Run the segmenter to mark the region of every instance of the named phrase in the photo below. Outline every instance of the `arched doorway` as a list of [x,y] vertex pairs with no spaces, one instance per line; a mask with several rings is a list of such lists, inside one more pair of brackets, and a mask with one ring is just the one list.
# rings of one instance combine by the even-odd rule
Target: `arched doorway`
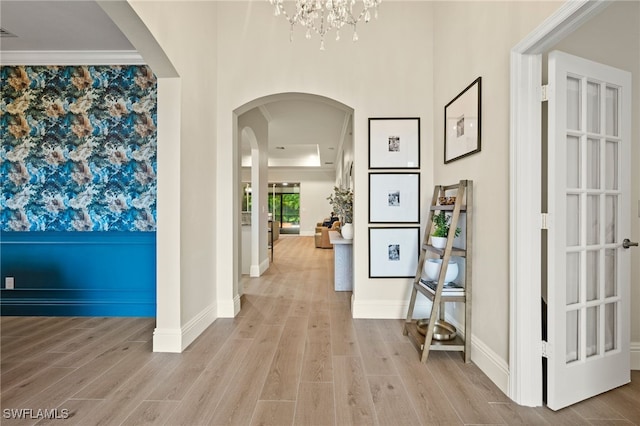
[[[259,248],[251,247],[252,265],[244,271],[250,270],[250,276],[258,276],[269,267],[266,234],[269,206],[266,190],[275,184],[299,182],[300,200],[300,236],[314,235],[316,223],[329,213],[329,205],[326,199],[331,193],[334,185],[342,183],[350,185],[353,162],[353,109],[335,100],[318,95],[302,93],[281,93],[258,98],[233,111],[235,143],[233,148],[239,150],[237,157],[237,178],[233,185],[233,194],[242,197],[247,187],[251,187],[252,211],[250,216],[253,223],[251,239],[246,237],[247,213],[239,213],[235,216],[240,218],[235,232],[239,247],[235,252],[238,280],[234,280],[234,306],[242,293],[240,278],[242,274],[242,257],[247,258],[247,248],[241,246],[248,242],[261,244]],[[256,137],[253,143],[247,134]]]

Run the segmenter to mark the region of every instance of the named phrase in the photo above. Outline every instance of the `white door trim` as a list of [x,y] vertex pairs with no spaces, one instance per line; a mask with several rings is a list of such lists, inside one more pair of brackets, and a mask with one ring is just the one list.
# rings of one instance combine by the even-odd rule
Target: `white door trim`
[[607,0],[576,0],[566,2],[552,15],[511,50],[510,160],[510,316],[509,397],[519,404],[527,406],[542,406],[541,325],[541,313],[540,304],[535,302],[541,300],[541,244],[540,240],[541,218],[541,119],[540,90],[542,71],[542,54],[610,4]]

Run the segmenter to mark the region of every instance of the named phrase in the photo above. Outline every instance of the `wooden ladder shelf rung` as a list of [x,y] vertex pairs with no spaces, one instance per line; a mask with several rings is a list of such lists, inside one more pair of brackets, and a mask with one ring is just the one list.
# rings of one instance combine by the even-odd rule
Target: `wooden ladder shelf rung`
[[[430,350],[462,351],[465,362],[470,362],[472,273],[472,264],[471,260],[473,228],[473,182],[469,180],[462,180],[454,185],[435,185],[426,228],[423,239],[406,319],[403,329],[403,334],[409,336],[421,354],[421,362],[426,363]],[[463,335],[458,331],[452,340],[440,340],[434,339],[434,331],[437,320],[445,321],[445,303],[464,303],[464,331]],[[446,272],[449,262],[453,256],[464,260],[464,292],[455,292],[444,289]],[[446,245],[444,249],[437,248],[432,245],[431,235],[434,229],[434,216],[435,212],[450,212],[450,226]],[[418,292],[432,301],[432,306],[425,335],[421,334],[413,317]],[[441,259],[440,273],[437,280],[429,285],[421,283],[422,274],[425,261],[431,255]],[[464,235],[464,248],[453,246],[456,232],[461,214],[465,214]],[[439,201],[441,197],[451,197],[450,192],[455,192],[455,203],[443,205]]]

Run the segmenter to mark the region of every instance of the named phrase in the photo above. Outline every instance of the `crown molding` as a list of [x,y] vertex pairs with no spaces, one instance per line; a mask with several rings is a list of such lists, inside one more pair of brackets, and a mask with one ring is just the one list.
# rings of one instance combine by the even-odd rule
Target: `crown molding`
[[0,65],[8,66],[11,65],[143,65],[146,63],[137,51],[2,51],[0,57]]

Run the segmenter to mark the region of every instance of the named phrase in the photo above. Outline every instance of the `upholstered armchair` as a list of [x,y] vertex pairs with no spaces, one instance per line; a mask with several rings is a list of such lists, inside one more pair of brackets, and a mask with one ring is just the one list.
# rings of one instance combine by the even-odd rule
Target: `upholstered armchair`
[[322,223],[318,223],[316,227],[315,234],[315,244],[316,248],[326,248],[330,249],[334,246],[330,243],[329,234],[329,230],[338,231],[340,228],[340,222],[336,220],[333,224],[331,228],[322,225]]

